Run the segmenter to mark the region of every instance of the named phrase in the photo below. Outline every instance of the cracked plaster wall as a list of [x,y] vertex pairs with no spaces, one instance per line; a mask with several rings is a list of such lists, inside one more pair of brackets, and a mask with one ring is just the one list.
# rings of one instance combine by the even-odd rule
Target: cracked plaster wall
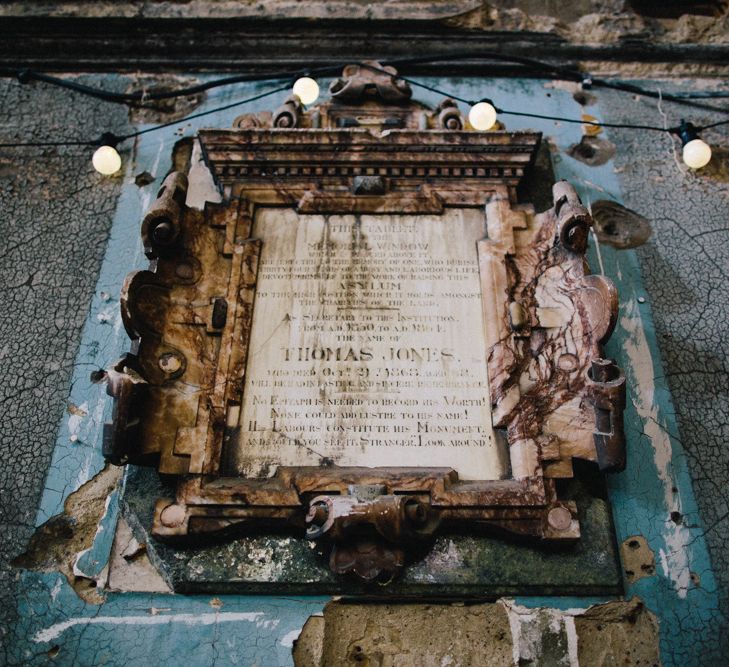
[[[626,205],[648,217],[654,230],[650,240],[637,250],[664,361],[666,377],[673,396],[681,443],[687,456],[699,509],[718,582],[723,592],[720,597],[725,615],[729,615],[729,449],[726,444],[729,437],[729,240],[729,140],[725,129],[707,130],[703,136],[714,148],[714,159],[709,167],[695,174],[674,158],[674,140],[666,135],[652,141],[642,134],[612,129],[609,134],[618,147],[615,163]],[[656,103],[627,98],[611,92],[599,92],[600,107],[612,122],[661,123],[661,116]],[[704,124],[726,119],[725,115],[683,110]],[[682,112],[677,105],[663,104],[661,109],[673,117]],[[671,521],[693,523],[699,518],[675,513]],[[729,631],[725,625],[723,644],[729,648]],[[682,85],[673,82],[664,87],[667,92]]]
[[[95,286],[119,192],[119,179],[101,179],[91,169],[88,151],[81,149],[33,149],[0,149],[0,359],[3,371],[0,455],[0,522],[4,537],[0,609],[7,614],[15,608],[13,573],[6,563],[23,551],[34,527],[36,511],[60,420],[68,420],[68,384],[77,354],[83,324]],[[722,441],[729,417],[726,359],[726,302],[729,286],[722,241],[727,235],[726,215],[729,187],[719,167],[712,178],[685,174],[669,151],[668,139],[656,142],[652,135],[612,131],[609,136],[618,148],[614,163],[627,205],[646,216],[653,224],[653,236],[639,251],[646,287],[666,364],[666,374],[674,394],[681,439],[686,451],[717,575],[724,592],[729,586],[729,565],[725,559],[729,533],[725,481],[729,468],[729,457]],[[35,140],[76,132],[94,136],[108,129],[122,133],[128,124],[124,108],[38,86],[24,87],[2,81],[0,98],[8,112],[0,124],[0,141]],[[655,102],[626,103],[626,96],[600,92],[596,94],[605,119],[615,122],[642,120],[656,122]],[[109,76],[95,79],[107,88],[123,88],[124,80]],[[672,521],[699,522],[699,517],[678,515]],[[94,349],[87,351],[88,371],[94,370]],[[725,135],[715,134],[717,143],[726,145]],[[3,629],[13,619],[3,618]]]
[[[15,607],[10,583],[15,576],[6,563],[23,551],[35,527],[36,514],[61,416],[67,411],[68,387],[90,301],[95,286],[119,192],[119,179],[101,180],[91,166],[88,149],[71,148],[0,148],[0,367],[3,373],[0,388],[0,535],[0,631],[4,635],[9,623],[6,617]],[[98,136],[103,131],[123,132],[128,126],[126,109],[43,87],[22,87],[15,83],[0,79],[0,142],[40,141],[63,136]],[[98,77],[85,80],[111,87],[120,86],[120,80]]]

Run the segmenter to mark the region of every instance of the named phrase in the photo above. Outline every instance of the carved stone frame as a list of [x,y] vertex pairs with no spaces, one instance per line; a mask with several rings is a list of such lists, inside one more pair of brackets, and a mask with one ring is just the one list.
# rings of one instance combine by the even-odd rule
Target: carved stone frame
[[[554,185],[554,208],[536,215],[532,206],[516,204],[516,188],[540,141],[538,133],[473,132],[449,99],[433,111],[410,100],[409,88],[396,78],[353,67],[331,86],[332,100],[306,112],[294,97],[276,112],[242,116],[232,130],[201,130],[199,139],[206,162],[226,197],[223,204],[207,204],[203,213],[185,206],[187,178],[178,172],[168,176],[141,229],[151,268],[127,276],[121,299],[123,320],[133,344],[131,352],[107,373],[109,392],[115,397],[114,420],[105,431],[105,454],[111,462],[155,465],[160,473],[179,477],[176,498],[157,501],[152,532],[157,539],[183,541],[251,526],[286,525],[331,545],[330,566],[337,573],[353,572],[367,580],[391,576],[407,562],[409,546],[429,540],[439,528],[449,525],[467,531],[486,526],[538,540],[575,541],[581,533],[574,504],[560,499],[556,479],[572,476],[572,458],[596,461],[604,471],[624,467],[622,420],[625,391],[623,373],[601,355],[601,344],[610,334],[617,314],[617,295],[609,279],[590,274],[584,257],[591,220],[569,183]],[[508,442],[512,479],[463,482],[451,468],[279,467],[273,478],[253,479],[221,476],[225,443],[236,436],[234,424],[241,405],[261,243],[251,236],[255,211],[260,206],[295,207],[300,213],[441,213],[447,207],[484,207],[489,236],[477,245],[484,311],[498,316],[484,318],[493,422]]]

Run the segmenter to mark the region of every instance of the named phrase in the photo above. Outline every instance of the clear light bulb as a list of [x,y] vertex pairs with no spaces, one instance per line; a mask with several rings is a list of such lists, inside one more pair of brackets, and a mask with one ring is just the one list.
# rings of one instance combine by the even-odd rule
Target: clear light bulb
[[703,167],[708,164],[711,159],[712,153],[710,146],[701,139],[697,138],[686,143],[683,148],[682,154],[683,160],[687,166],[693,169],[698,169]]
[[121,158],[115,147],[104,145],[98,148],[94,153],[92,159],[92,163],[95,169],[100,173],[104,175],[111,175],[117,172],[121,167]]
[[309,77],[301,77],[294,82],[293,91],[294,95],[296,95],[304,105],[309,105],[316,101],[319,95],[319,87],[316,81]]
[[481,101],[471,107],[468,116],[469,122],[474,129],[481,131],[485,131],[490,129],[496,124],[497,118],[497,113],[495,107],[489,102]]

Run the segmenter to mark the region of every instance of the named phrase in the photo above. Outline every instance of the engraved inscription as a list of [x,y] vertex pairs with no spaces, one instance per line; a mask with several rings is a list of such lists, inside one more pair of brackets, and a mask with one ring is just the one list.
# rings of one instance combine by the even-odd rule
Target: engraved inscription
[[476,242],[486,235],[483,212],[473,209],[450,209],[442,215],[300,215],[290,208],[258,209],[253,235],[263,241],[242,405],[234,447],[225,458],[236,473],[247,476],[271,476],[279,465],[437,466],[455,468],[463,479],[497,479],[506,476],[505,457],[494,437],[491,419]]

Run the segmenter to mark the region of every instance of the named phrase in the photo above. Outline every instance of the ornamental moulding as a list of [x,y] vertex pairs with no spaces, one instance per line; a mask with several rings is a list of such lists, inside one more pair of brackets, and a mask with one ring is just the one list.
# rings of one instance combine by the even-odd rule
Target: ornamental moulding
[[[352,65],[331,85],[331,100],[306,110],[292,97],[276,111],[242,115],[231,129],[202,130],[198,138],[207,164],[225,197],[201,211],[186,206],[187,178],[181,172],[168,175],[140,230],[151,268],[128,275],[121,296],[122,315],[133,349],[106,374],[115,414],[105,433],[105,456],[115,464],[150,465],[177,479],[176,496],[157,500],[152,531],[157,539],[180,545],[211,536],[234,538],[243,530],[285,530],[324,545],[332,571],[387,582],[424,550],[439,531],[491,531],[544,542],[567,543],[581,538],[575,502],[560,497],[558,480],[573,476],[573,458],[594,461],[602,471],[621,470],[625,464],[622,422],[626,385],[620,369],[602,357],[601,346],[613,330],[618,298],[610,279],[589,273],[585,257],[591,220],[571,185],[561,180],[553,186],[554,206],[542,213],[516,201],[516,187],[533,160],[541,135],[529,132],[474,132],[450,99],[433,109],[412,100],[408,85],[387,72]],[[259,426],[251,400],[279,402],[284,393],[265,387],[272,376],[292,376],[310,368],[320,393],[329,373],[350,376],[343,395],[381,408],[384,380],[373,379],[379,373],[419,378],[397,384],[402,397],[419,381],[422,389],[411,394],[419,416],[402,409],[389,420],[345,422],[324,410],[314,418],[290,411],[285,443],[275,422]],[[443,277],[416,312],[428,313],[445,324],[421,329],[429,344],[402,346],[389,324],[370,339],[355,333],[346,346],[282,347],[275,364],[261,351],[266,313],[281,306],[271,285],[284,290],[288,311],[274,334],[300,341],[343,309],[341,320],[365,329],[369,319],[354,312],[374,308],[378,323],[397,322],[391,310],[409,314],[405,291],[421,283],[410,267]],[[463,455],[462,440],[445,435],[446,453],[426,448],[418,457],[389,456],[387,447],[358,454],[342,444],[328,445],[323,431],[363,432],[375,426],[404,448],[433,430],[485,434],[466,441],[470,457],[491,451],[494,472],[491,479],[470,478],[469,467],[440,464]],[[489,417],[477,423],[465,407],[453,426],[432,398],[447,386],[466,386],[461,404],[477,406]],[[308,292],[297,298],[296,285],[318,285],[316,308],[307,305]],[[475,228],[484,230],[454,259],[459,237]],[[349,266],[368,268],[368,281],[340,273]],[[309,396],[306,384],[286,380],[292,395]],[[377,254],[375,228],[392,237]],[[288,262],[302,272],[295,280],[278,270]],[[334,221],[352,237],[345,244],[332,226]],[[462,292],[437,291],[449,279]],[[281,251],[276,244],[290,232],[294,240]],[[313,244],[313,229],[332,235]],[[440,368],[447,380],[427,380]],[[458,298],[471,305],[455,312]],[[445,383],[456,377],[468,378],[459,385]],[[478,332],[475,338],[462,338],[465,330]],[[355,387],[353,375],[368,378]],[[438,274],[443,263],[456,268]],[[305,429],[320,435],[305,440]]]

